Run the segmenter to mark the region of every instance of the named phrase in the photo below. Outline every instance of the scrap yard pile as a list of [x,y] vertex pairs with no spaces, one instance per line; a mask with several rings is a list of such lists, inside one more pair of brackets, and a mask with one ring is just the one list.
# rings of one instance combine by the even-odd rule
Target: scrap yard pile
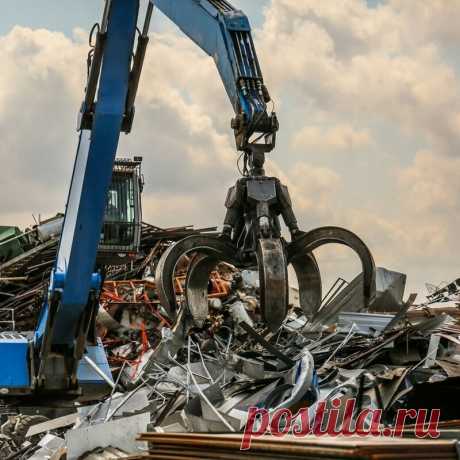
[[[32,227],[22,232],[17,227],[0,227],[0,319],[3,329],[11,330],[8,325],[14,324],[16,329],[22,331],[29,331],[35,328],[37,316],[42,303],[44,292],[49,282],[50,273],[56,256],[62,223],[62,214]],[[138,279],[155,261],[166,247],[173,242],[194,234],[214,232],[215,228],[202,229],[196,230],[191,227],[182,227],[167,229],[163,229],[143,223],[141,231],[141,255],[125,264],[106,267],[106,280],[117,281],[127,279]]]
[[[406,275],[381,268],[377,269],[376,296],[368,310],[362,307],[362,275],[349,282],[340,279],[325,296],[320,309],[308,316],[300,307],[297,288],[290,288],[290,311],[280,330],[274,334],[265,327],[260,307],[258,274],[250,270],[239,270],[229,264],[219,264],[211,274],[208,290],[209,317],[200,326],[192,322],[185,303],[174,321],[161,305],[156,291],[155,268],[161,255],[173,242],[186,236],[215,229],[195,230],[189,227],[165,230],[143,224],[140,255],[125,265],[107,266],[97,322],[97,332],[106,349],[113,379],[107,395],[98,400],[70,404],[49,414],[17,413],[14,408],[5,405],[0,443],[0,458],[41,460],[122,458],[129,454],[137,458],[182,458],[216,458],[207,454],[204,446],[215,442],[221,458],[238,458],[239,445],[250,407],[265,409],[269,415],[286,408],[294,413],[305,407],[312,418],[319,408],[345,408],[348,401],[354,401],[354,414],[366,409],[381,409],[380,427],[394,428],[398,409],[440,409],[440,423],[444,435],[454,437],[460,427],[460,409],[457,403],[460,386],[460,279],[431,292],[424,303],[415,306],[415,295],[404,297]],[[56,233],[41,239],[36,228],[24,233],[10,231],[0,267],[0,310],[2,330],[30,331],[34,328],[58,242]],[[297,458],[349,458],[354,454],[367,459],[365,445],[349,442],[338,452],[326,441],[306,441],[301,445],[291,437],[282,440],[263,437],[254,442],[254,454],[260,458],[282,458],[287,448]],[[380,451],[392,458],[414,449],[413,458],[454,458],[455,450],[451,441],[427,442],[426,447],[408,440],[407,445],[397,447],[381,441]],[[190,260],[185,258],[176,269],[175,287],[178,303],[182,303],[185,277]],[[196,433],[221,433],[217,438],[200,437]]]

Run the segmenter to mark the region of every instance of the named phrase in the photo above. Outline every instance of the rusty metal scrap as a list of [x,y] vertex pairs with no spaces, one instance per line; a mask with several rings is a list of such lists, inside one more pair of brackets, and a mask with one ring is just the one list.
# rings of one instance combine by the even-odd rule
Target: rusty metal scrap
[[[51,269],[54,263],[59,239],[59,235],[51,233],[45,237],[36,235],[37,231],[36,227],[25,232],[29,239],[24,251],[19,255],[0,264],[0,329],[3,321],[14,321],[18,330],[25,331],[34,329],[37,317],[47,285]],[[216,228],[195,229],[191,226],[162,229],[143,222],[141,237],[141,252],[139,257],[128,265],[106,267],[107,273],[106,280],[114,280],[137,279],[142,278],[144,272],[161,254],[171,243],[184,237],[204,233],[212,233]]]
[[[453,431],[460,416],[458,407],[450,402],[459,389],[457,382],[460,371],[459,285],[457,281],[432,292],[425,303],[414,305],[415,295],[403,301],[403,274],[377,269],[379,306],[391,314],[377,313],[366,307],[360,277],[350,283],[339,279],[314,312],[294,300],[282,325],[274,331],[265,326],[258,274],[248,269],[240,270],[228,263],[213,264],[190,253],[177,264],[172,286],[176,311],[168,311],[163,304],[155,275],[161,257],[176,239],[214,230],[183,227],[165,230],[145,224],[142,228],[141,254],[126,265],[106,266],[96,331],[104,343],[115,382],[110,398],[67,409],[55,420],[41,420],[30,438],[13,434],[23,416],[5,408],[0,441],[0,455],[13,454],[24,460],[45,447],[37,445],[45,433],[41,427],[48,427],[51,435],[64,440],[68,432],[97,426],[97,431],[105,434],[103,425],[123,427],[125,419],[139,415],[143,422],[150,421],[153,433],[142,434],[142,440],[157,443],[158,447],[142,458],[215,458],[238,458],[239,435],[207,437],[161,435],[160,433],[189,433],[204,432],[239,433],[243,430],[249,407],[256,405],[272,412],[281,406],[294,410],[304,406],[313,411],[320,402],[331,403],[332,399],[356,398],[362,408],[382,408],[382,426],[391,426],[399,408],[442,408],[441,423]],[[0,329],[33,330],[58,242],[51,239],[32,248],[33,254],[25,254],[0,266]],[[397,454],[411,452],[411,458],[419,458],[420,446],[415,443],[346,442],[306,439],[301,445],[288,438],[282,441],[264,438],[257,441],[253,454],[259,458],[280,458],[287,449],[292,457],[329,458],[396,458]],[[185,286],[199,263],[209,264],[209,279],[199,281],[201,300],[190,309]],[[439,455],[421,449],[431,458],[451,458],[452,442],[425,443]],[[212,451],[202,451],[203,439],[216,445]],[[89,454],[92,459],[105,454],[103,449]]]
[[142,456],[131,456],[131,460],[151,459],[178,460],[186,460],[194,458],[208,459],[244,459],[248,458],[271,459],[339,459],[385,460],[404,458],[415,460],[427,459],[432,458],[457,460],[456,442],[451,440],[439,441],[427,441],[384,439],[372,439],[354,438],[340,439],[328,437],[312,437],[296,438],[292,436],[278,438],[267,436],[252,440],[250,452],[240,450],[242,435],[192,434],[172,434],[146,433],[141,435],[139,439],[150,443],[151,448],[148,455]]

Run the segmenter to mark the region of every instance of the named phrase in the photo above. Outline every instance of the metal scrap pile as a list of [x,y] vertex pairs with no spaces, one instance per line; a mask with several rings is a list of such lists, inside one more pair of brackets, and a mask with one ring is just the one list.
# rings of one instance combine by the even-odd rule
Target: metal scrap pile
[[[58,214],[56,217],[42,222],[22,232],[15,227],[0,227],[0,330],[7,330],[30,331],[34,329],[55,258],[62,225],[62,215]],[[173,242],[188,236],[200,233],[213,232],[217,228],[195,229],[191,226],[163,229],[144,223],[141,230],[141,238],[140,255],[125,265],[107,266],[106,280],[114,280],[137,279],[161,254],[164,249]]]
[[[362,280],[360,276],[349,283],[339,280],[326,295],[321,308],[308,318],[298,305],[296,288],[291,288],[291,309],[282,327],[277,333],[268,332],[260,311],[258,273],[250,271],[240,271],[226,264],[218,265],[209,282],[209,316],[199,327],[190,320],[185,304],[174,322],[160,304],[155,290],[155,266],[162,252],[175,240],[193,232],[189,227],[165,231],[145,225],[143,229],[143,256],[124,267],[108,267],[98,315],[98,331],[107,351],[115,382],[111,395],[103,400],[68,408],[64,416],[49,420],[37,419],[27,435],[19,429],[23,415],[11,416],[2,428],[4,452],[2,458],[60,459],[65,451],[69,460],[80,458],[118,458],[122,452],[135,453],[148,446],[135,440],[140,432],[173,433],[220,432],[237,433],[243,431],[250,406],[265,408],[271,413],[283,407],[294,411],[307,406],[313,413],[321,402],[329,406],[338,399],[342,408],[350,398],[356,401],[355,412],[368,408],[382,410],[381,425],[394,426],[397,409],[441,409],[441,421],[448,423],[451,431],[460,428],[460,408],[455,403],[460,387],[460,326],[458,322],[460,280],[431,293],[426,303],[414,307],[414,296],[403,302],[405,275],[382,269],[377,269],[377,295],[369,311],[362,309]],[[13,310],[17,329],[33,324],[56,246],[55,242],[45,247],[5,276],[2,271],[2,301],[0,307]],[[184,260],[176,272],[175,284],[178,301],[182,302],[185,276],[189,260]],[[111,448],[107,457],[97,452]]]
[[[135,380],[139,377],[139,372],[146,357],[150,356],[162,340],[161,334],[163,330],[170,330],[173,326],[173,322],[161,306],[156,293],[154,279],[149,276],[141,280],[105,281],[100,300],[100,309],[98,317],[98,334],[104,344],[114,375],[124,369],[126,381]],[[226,298],[230,295],[231,283],[228,279],[228,275],[216,271],[211,274],[209,298],[217,305],[222,298]],[[183,295],[185,275],[179,272],[175,279],[177,296]],[[150,268],[146,267],[149,273]]]
[[[442,440],[422,442],[408,439],[401,440],[387,439],[372,440],[368,439],[354,439],[320,438],[311,436],[300,439],[293,436],[287,436],[283,438],[266,436],[252,440],[250,452],[240,450],[242,439],[241,435],[176,434],[145,433],[140,439],[150,442],[152,446],[149,454],[130,457],[130,460],[151,460],[158,459],[165,460],[190,459],[197,458],[242,459],[253,458],[271,460],[275,458],[284,459],[316,459],[323,460],[358,459],[362,460],[421,459],[454,460],[458,459],[455,441]],[[212,453],[209,452],[209,445],[213,446]]]
[[[317,313],[316,318],[307,319],[299,308],[293,307],[281,330],[275,334],[269,333],[264,326],[258,306],[256,273],[252,272],[234,272],[231,293],[220,301],[209,300],[210,314],[204,326],[199,328],[182,323],[182,331],[177,330],[174,339],[163,330],[157,349],[152,349],[129,376],[121,379],[125,383],[135,381],[152,389],[151,395],[158,408],[151,421],[158,431],[221,432],[240,431],[244,426],[249,406],[263,407],[271,411],[281,408],[313,407],[322,401],[342,400],[342,404],[352,398],[361,403],[356,409],[377,408],[383,411],[382,423],[392,426],[398,408],[441,408],[441,420],[459,419],[459,408],[452,405],[449,396],[459,390],[460,362],[460,327],[454,319],[444,314],[414,322],[408,320],[408,305],[399,300],[400,314],[364,313],[336,311],[332,313],[354,290],[343,289]],[[396,292],[393,286],[381,291],[380,300]],[[401,278],[398,274],[379,269],[379,274]]]

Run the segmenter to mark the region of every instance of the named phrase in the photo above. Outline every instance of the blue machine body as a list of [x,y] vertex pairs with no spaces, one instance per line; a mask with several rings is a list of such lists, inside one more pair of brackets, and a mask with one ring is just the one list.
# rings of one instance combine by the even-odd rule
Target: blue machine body
[[[14,390],[14,394],[30,394],[32,390],[31,371],[30,367],[31,363],[30,355],[32,351],[31,342],[29,339],[17,333],[6,333],[0,334],[2,357],[1,356],[2,368],[0,375],[0,389],[3,389],[3,395],[7,396],[6,390]],[[106,354],[101,342],[100,341],[95,345],[86,347],[85,356],[89,357],[105,375],[108,380],[112,380],[112,377]],[[89,385],[107,385],[106,381],[83,359],[79,363],[77,370],[77,376],[80,386],[85,387]]]
[[14,332],[10,333],[0,333],[1,347],[1,356],[0,389],[8,389],[14,387],[19,391],[28,392],[31,386],[30,355],[31,350],[29,340],[20,334]]
[[262,76],[253,43],[248,18],[240,11],[236,10],[225,0],[156,0],[149,3],[143,31],[138,30],[139,0],[106,0],[103,18],[97,30],[97,39],[91,64],[84,102],[81,109],[79,140],[66,207],[63,228],[56,261],[51,277],[48,290],[33,338],[0,336],[0,393],[15,395],[38,392],[63,392],[74,391],[84,382],[105,383],[82,359],[85,354],[92,355],[93,359],[109,378],[110,372],[102,346],[91,333],[97,311],[102,278],[95,266],[109,187],[121,132],[130,132],[134,110],[134,103],[148,39],[148,29],[154,5],[174,22],[209,55],[213,57],[235,112],[243,118],[248,128],[247,137],[257,131],[257,121],[266,111]]

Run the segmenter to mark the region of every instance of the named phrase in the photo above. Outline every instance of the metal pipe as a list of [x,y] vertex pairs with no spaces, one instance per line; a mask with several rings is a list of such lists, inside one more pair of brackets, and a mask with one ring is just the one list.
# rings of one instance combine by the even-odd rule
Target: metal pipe
[[27,231],[15,236],[11,238],[7,238],[7,239],[1,242],[0,241],[0,246],[5,245],[11,242],[25,237],[31,234],[36,232],[35,228],[31,230]]
[[347,335],[344,339],[334,351],[323,364],[323,367],[332,360],[340,349],[348,343],[355,334],[356,323],[353,323],[351,328]]
[[102,371],[92,359],[85,355],[83,358],[87,363],[113,390],[116,387],[115,383]]
[[130,77],[130,81],[128,91],[126,105],[126,117],[128,117],[127,124],[124,129],[128,133],[131,128],[132,120],[134,113],[134,105],[138,90],[142,71],[145,59],[149,39],[148,35],[149,29],[154,7],[154,3],[151,1],[148,5],[145,19],[142,33],[138,38],[136,52],[134,56],[133,65]]
[[8,277],[6,278],[0,278],[0,282],[9,283],[25,281],[28,281],[28,277]]
[[106,0],[104,10],[103,16],[101,24],[101,32],[104,33],[107,31],[108,23],[108,18],[110,10],[110,5],[111,7],[112,0]]
[[194,345],[198,350],[199,355],[201,360],[202,365],[204,370],[212,384],[216,383],[215,382],[208,370],[205,363],[201,350],[198,344],[197,344],[192,340],[191,339],[189,335],[189,343]]
[[189,374],[197,390],[201,397],[209,407],[219,419],[231,432],[235,432],[236,431],[228,422],[225,418],[215,407],[210,401],[201,389],[198,384],[191,370],[190,365],[188,365],[188,368]]
[[152,16],[154,7],[154,0],[151,0],[148,5],[142,33],[143,36],[147,36],[148,34]]
[[122,406],[126,404],[126,402],[130,399],[142,388],[146,386],[146,382],[144,382],[131,392],[126,395],[123,399],[112,411],[108,413],[105,419],[105,423],[106,423],[111,420],[113,416],[117,413]]
[[106,414],[105,415],[105,419],[107,418],[110,408],[116,389],[118,386],[122,375],[126,366],[127,361],[124,361],[122,366],[120,370],[116,381],[113,387],[108,401]]

